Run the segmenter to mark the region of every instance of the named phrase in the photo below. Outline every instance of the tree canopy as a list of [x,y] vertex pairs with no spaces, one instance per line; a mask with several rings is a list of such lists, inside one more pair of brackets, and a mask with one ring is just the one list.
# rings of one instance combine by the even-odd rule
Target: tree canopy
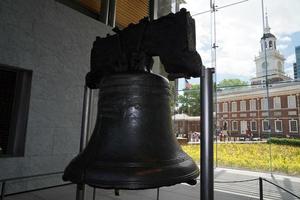
[[183,92],[183,94],[178,96],[178,104],[179,108],[178,112],[180,113],[184,113],[191,116],[199,116],[200,114],[200,88],[199,84],[195,84],[189,89],[185,89]]
[[248,82],[240,80],[241,79],[224,79],[218,83],[217,86],[218,88],[231,87],[243,86],[248,85]]

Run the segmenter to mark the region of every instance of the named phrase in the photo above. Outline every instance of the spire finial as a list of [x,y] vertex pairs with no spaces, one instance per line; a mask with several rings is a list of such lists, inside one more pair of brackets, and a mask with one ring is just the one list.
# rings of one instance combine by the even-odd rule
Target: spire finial
[[264,33],[270,33],[270,29],[271,29],[268,22],[268,17],[267,10],[266,8],[265,19],[265,24]]

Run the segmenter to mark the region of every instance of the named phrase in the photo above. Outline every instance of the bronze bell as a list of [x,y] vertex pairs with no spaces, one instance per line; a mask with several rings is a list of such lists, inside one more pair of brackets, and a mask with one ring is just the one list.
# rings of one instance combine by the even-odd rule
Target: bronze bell
[[181,148],[172,132],[170,104],[170,90],[168,80],[161,76],[146,72],[137,72],[133,73],[125,73],[115,74],[104,77],[101,81],[100,86],[97,119],[93,134],[85,150],[72,160],[65,170],[63,177],[64,181],[70,181],[74,183],[83,183],[95,187],[113,189],[140,189],[155,188],[163,186],[169,186],[183,182],[190,183],[194,183],[199,174],[199,170],[197,166],[194,162]]

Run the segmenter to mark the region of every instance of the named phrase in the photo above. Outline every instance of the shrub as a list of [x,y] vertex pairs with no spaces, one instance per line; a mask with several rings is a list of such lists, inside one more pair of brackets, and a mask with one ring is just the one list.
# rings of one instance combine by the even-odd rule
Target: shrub
[[299,139],[295,139],[279,138],[270,138],[267,143],[269,144],[273,144],[286,145],[300,147],[300,141]]
[[[225,143],[223,144],[214,145],[214,160],[218,167],[224,167],[237,168],[248,169],[258,171],[269,171],[272,163],[272,172],[278,172],[287,174],[300,176],[300,147],[297,147],[289,145],[279,145],[281,144],[272,145],[264,143],[255,144],[247,143],[243,144],[235,143]],[[200,145],[182,145],[183,150],[187,153],[199,164],[200,162]]]

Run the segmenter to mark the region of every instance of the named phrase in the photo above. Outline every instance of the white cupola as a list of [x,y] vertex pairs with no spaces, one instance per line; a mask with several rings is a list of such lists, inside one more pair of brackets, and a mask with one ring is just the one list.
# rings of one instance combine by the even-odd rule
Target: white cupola
[[271,28],[270,29],[267,13],[266,14],[265,23],[263,36],[260,40],[261,48],[257,57],[255,57],[256,71],[256,77],[251,79],[251,83],[254,84],[260,84],[266,81],[266,75],[271,83],[273,82],[285,80],[289,80],[290,78],[285,75],[284,70],[284,61],[285,59],[283,55],[277,50],[276,43],[277,38],[270,32]]
[[277,40],[275,36],[274,35],[270,33],[270,29],[271,29],[269,25],[267,13],[266,14],[266,20],[265,18],[266,25],[265,25],[263,37],[262,37],[260,42],[261,44],[261,53],[262,51],[263,53],[265,46],[267,50],[276,50],[276,40]]

